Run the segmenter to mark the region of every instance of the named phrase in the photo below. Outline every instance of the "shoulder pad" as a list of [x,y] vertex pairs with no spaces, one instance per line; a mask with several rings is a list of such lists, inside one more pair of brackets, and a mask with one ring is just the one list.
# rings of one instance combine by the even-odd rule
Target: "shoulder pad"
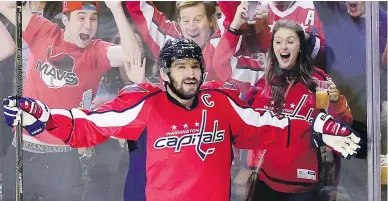
[[160,88],[151,84],[145,83],[143,84],[138,84],[126,85],[119,93],[119,94],[126,93],[152,93],[161,90]]
[[239,89],[234,85],[230,83],[226,82],[214,81],[209,81],[211,82],[206,82],[201,88],[202,90],[209,89],[219,90],[225,92],[230,95],[234,96],[239,97],[240,93]]
[[220,89],[233,90],[237,90],[238,92],[238,88],[234,85],[230,83],[226,82],[216,81],[208,81],[210,82],[205,82],[201,87],[201,89]]
[[140,103],[147,100],[147,105],[152,106],[153,104],[153,100],[156,100],[152,97],[158,97],[156,96],[162,92],[163,91],[159,88],[150,84],[136,84],[132,85],[128,85],[124,87],[112,101],[102,105],[98,107],[96,111],[105,111],[112,110],[113,107],[114,109],[119,111],[135,106]]
[[127,95],[130,95],[130,98],[133,99],[141,99],[152,94],[157,94],[155,93],[159,92],[163,90],[154,85],[146,83],[142,84],[134,84],[125,86],[120,92],[119,91],[118,97],[126,99]]

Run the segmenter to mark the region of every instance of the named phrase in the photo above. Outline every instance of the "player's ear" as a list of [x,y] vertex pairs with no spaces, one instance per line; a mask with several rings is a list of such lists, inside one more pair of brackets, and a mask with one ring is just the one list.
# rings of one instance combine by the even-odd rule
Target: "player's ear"
[[169,69],[165,68],[160,68],[160,76],[164,82],[170,82],[169,76],[167,74]]

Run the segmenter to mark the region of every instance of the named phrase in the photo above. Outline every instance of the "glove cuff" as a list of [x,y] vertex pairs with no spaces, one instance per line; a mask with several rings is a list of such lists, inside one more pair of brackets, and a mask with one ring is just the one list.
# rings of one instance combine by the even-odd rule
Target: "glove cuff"
[[323,133],[325,124],[330,120],[333,120],[332,116],[322,112],[320,113],[319,113],[312,123],[313,129],[314,132]]
[[325,145],[325,144],[322,138],[322,133],[320,133],[312,131],[313,133],[312,137],[311,138],[311,143],[313,147],[318,148]]
[[50,110],[47,105],[38,100],[36,100],[36,103],[40,106],[42,110],[42,114],[40,118],[37,120],[44,122],[48,122],[49,119],[51,115],[50,114]]
[[318,114],[313,123],[313,131],[316,132],[324,134],[333,135],[343,136],[347,136],[354,132],[352,128],[349,127],[342,123],[335,121],[332,116],[327,114],[323,112],[322,112]]

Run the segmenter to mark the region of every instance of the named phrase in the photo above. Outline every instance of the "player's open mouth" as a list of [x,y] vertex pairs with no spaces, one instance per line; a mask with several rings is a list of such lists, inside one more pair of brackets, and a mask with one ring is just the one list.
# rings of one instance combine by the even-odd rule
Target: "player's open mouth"
[[86,34],[80,33],[79,36],[82,41],[88,41],[90,38],[90,34]]

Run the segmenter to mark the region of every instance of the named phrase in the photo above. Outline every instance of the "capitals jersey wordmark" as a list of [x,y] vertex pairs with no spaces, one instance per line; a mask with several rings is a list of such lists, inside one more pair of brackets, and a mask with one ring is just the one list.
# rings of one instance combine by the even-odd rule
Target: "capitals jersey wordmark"
[[[214,121],[213,132],[205,132],[206,122],[207,111],[203,109],[202,114],[202,119],[199,131],[200,132],[187,134],[180,136],[169,136],[160,138],[155,141],[154,146],[155,149],[174,148],[174,152],[180,152],[183,146],[196,146],[196,152],[203,162],[208,154],[214,154],[215,148],[210,148],[205,151],[201,149],[201,143],[208,144],[219,143],[224,141],[225,130],[218,130],[218,120]],[[195,131],[196,129],[192,129]]]

